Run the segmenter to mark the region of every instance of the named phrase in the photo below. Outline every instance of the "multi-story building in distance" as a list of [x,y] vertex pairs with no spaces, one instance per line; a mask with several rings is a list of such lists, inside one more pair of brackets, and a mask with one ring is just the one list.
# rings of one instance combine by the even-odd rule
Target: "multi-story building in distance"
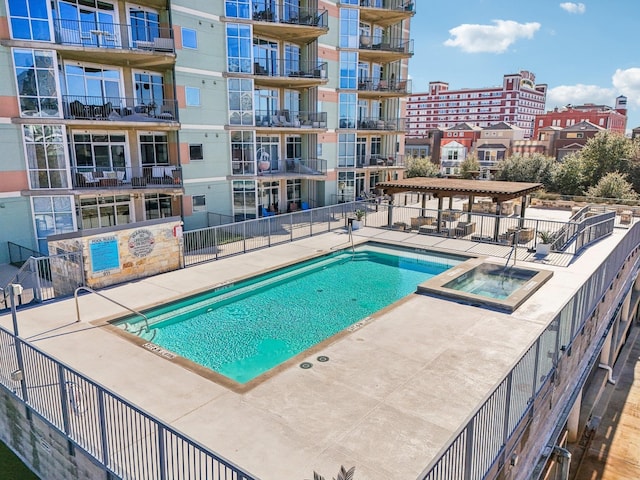
[[449,90],[449,83],[437,81],[429,83],[428,92],[415,93],[410,96],[407,103],[407,116],[409,123],[407,138],[419,138],[427,135],[430,130],[436,128],[448,128],[463,122],[480,127],[486,127],[502,121],[524,129],[526,138],[533,137],[535,116],[544,113],[546,98],[547,84],[535,84],[535,75],[527,71],[522,71],[516,74],[505,74],[501,86]]
[[538,138],[540,130],[550,126],[563,128],[569,127],[581,122],[589,122],[606,130],[624,135],[626,130],[627,118],[627,98],[621,95],[616,98],[616,103],[615,108],[605,105],[598,105],[591,103],[587,103],[583,105],[568,105],[562,108],[555,108],[552,110],[536,116],[535,121],[534,138]]
[[[400,101],[409,94],[408,61],[413,52],[409,34],[414,1],[396,0],[390,2],[237,0],[226,1],[142,0],[134,5],[120,0],[55,0],[9,1],[0,3],[0,137],[5,154],[0,165],[1,242],[11,241],[46,253],[49,235],[83,231],[98,233],[111,227],[171,216],[182,216],[187,229],[204,227],[218,221],[235,221],[352,199],[381,180],[402,176],[405,124]],[[3,250],[0,262],[7,261]]]

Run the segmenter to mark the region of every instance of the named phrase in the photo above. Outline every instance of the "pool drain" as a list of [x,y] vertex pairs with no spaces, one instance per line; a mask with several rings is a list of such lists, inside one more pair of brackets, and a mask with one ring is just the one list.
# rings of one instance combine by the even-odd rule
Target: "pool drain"
[[329,361],[329,357],[327,356],[318,356],[317,359],[317,361],[321,362],[325,362]]
[[308,362],[303,362],[300,364],[300,368],[305,369],[309,369],[313,367],[312,363]]

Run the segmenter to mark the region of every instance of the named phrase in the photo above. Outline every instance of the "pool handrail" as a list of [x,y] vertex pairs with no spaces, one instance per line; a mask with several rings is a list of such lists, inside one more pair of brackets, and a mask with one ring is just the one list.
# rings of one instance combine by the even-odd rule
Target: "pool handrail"
[[74,292],[74,296],[76,308],[77,318],[76,323],[79,323],[81,320],[80,316],[80,312],[78,300],[78,293],[80,290],[84,290],[90,293],[93,293],[137,315],[143,317],[146,329],[146,333],[150,333],[149,321],[148,317],[142,313],[127,306],[119,302],[108,297],[101,293],[96,291],[89,287],[85,286],[79,286]]

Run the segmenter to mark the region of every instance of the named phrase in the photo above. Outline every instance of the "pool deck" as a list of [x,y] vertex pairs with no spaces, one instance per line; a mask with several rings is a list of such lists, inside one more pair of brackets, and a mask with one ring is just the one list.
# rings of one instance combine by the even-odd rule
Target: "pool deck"
[[[312,478],[314,470],[330,479],[341,466],[356,466],[357,480],[415,479],[466,421],[541,332],[578,286],[598,267],[626,231],[615,229],[614,234],[596,243],[566,266],[554,266],[541,261],[517,263],[554,271],[553,277],[512,314],[459,304],[449,300],[413,294],[378,313],[362,327],[325,344],[242,394],[205,378],[91,323],[125,313],[121,309],[95,295],[80,296],[81,322],[77,323],[73,298],[19,311],[20,336],[203,444],[263,480]],[[185,295],[349,245],[346,232],[329,233],[101,290],[105,295],[138,310]],[[393,231],[364,228],[353,233],[356,242],[375,240],[485,255],[504,263],[509,247]],[[11,329],[11,316],[0,316],[0,325]],[[302,369],[297,365],[304,360],[313,363],[312,369]],[[329,356],[329,362],[317,362],[317,355]]]

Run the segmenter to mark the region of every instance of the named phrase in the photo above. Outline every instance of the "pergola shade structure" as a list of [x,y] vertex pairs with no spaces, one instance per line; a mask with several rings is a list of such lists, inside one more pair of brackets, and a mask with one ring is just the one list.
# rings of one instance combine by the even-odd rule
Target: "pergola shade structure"
[[524,218],[525,214],[526,196],[533,192],[543,189],[543,185],[539,183],[470,180],[424,177],[416,177],[379,183],[375,187],[382,190],[384,194],[391,195],[398,193],[411,192],[422,194],[422,208],[426,209],[426,195],[429,194],[438,199],[438,231],[441,224],[441,218],[443,206],[443,198],[449,197],[449,208],[452,209],[453,196],[467,196],[469,200],[467,206],[470,214],[475,196],[484,197],[490,197],[496,205],[496,239],[499,231],[499,218],[502,202],[522,197],[520,216]]

